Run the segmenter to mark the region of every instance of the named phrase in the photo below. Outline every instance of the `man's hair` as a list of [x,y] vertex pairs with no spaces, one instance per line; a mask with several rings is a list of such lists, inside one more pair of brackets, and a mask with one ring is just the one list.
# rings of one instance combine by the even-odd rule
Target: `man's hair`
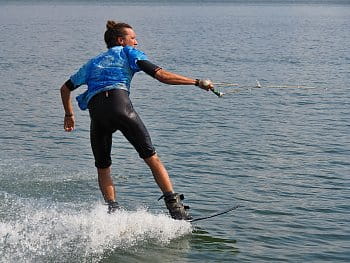
[[129,24],[121,22],[116,22],[112,20],[108,20],[106,26],[107,29],[104,35],[104,39],[108,49],[118,45],[117,41],[117,37],[123,37],[126,35],[125,28],[128,28],[133,29]]

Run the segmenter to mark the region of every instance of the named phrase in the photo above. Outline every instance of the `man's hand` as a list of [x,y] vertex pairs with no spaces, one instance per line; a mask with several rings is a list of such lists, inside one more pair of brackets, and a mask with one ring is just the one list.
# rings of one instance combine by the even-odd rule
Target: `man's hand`
[[74,115],[66,115],[64,118],[64,130],[68,132],[69,132],[73,131],[75,126],[75,122]]
[[199,80],[198,85],[201,88],[208,91],[214,88],[214,86],[211,80],[205,79],[201,80]]

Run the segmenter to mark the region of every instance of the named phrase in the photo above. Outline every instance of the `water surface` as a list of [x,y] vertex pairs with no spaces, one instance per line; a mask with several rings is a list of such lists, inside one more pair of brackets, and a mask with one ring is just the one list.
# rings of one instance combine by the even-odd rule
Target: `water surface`
[[[164,2],[122,4],[105,1],[100,4],[93,2],[60,3],[56,2],[1,2],[0,15],[0,78],[2,82],[0,100],[1,149],[0,154],[0,257],[3,262],[269,262],[346,262],[350,256],[349,198],[350,180],[349,91],[350,67],[349,28],[350,6],[343,2],[318,4],[270,2],[228,3],[179,2],[175,4]],[[163,203],[157,201],[160,193],[145,165],[119,132],[115,134],[113,142],[113,173],[120,203],[131,211],[108,216],[97,186],[94,164],[89,144],[89,113],[76,110],[77,128],[72,134],[63,132],[63,112],[60,100],[59,89],[63,82],[89,58],[105,50],[103,35],[107,19],[123,20],[133,25],[138,35],[139,48],[147,53],[151,61],[169,70],[196,78],[209,78],[217,82],[233,82],[254,87],[256,78],[263,85],[309,85],[315,89],[270,88],[242,89],[221,99],[194,87],[164,85],[140,72],[133,80],[131,97],[136,108],[148,128],[158,152],[170,172],[176,190],[185,194],[193,216],[201,216],[237,203],[244,206],[230,214],[195,224],[175,221],[166,216]],[[82,86],[74,95],[84,91]]]

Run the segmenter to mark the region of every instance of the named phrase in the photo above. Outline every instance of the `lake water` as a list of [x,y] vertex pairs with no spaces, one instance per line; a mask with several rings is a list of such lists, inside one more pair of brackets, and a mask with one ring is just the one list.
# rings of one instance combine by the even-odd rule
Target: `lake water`
[[[0,262],[348,262],[350,255],[350,8],[349,1],[294,1],[292,5],[282,1],[221,2],[217,3],[179,1],[175,4],[164,1],[122,3],[117,1],[56,2],[0,1],[0,78],[1,82],[0,105]],[[66,79],[91,57],[105,50],[103,35],[107,19],[126,21],[132,25],[138,35],[139,46],[153,62],[168,70],[196,78],[209,78],[216,82],[231,82],[253,87],[258,79],[264,88],[220,88],[224,92],[238,90],[221,98],[191,86],[170,86],[162,84],[143,73],[138,73],[133,80],[131,96],[134,105],[148,128],[158,152],[169,171],[177,192],[183,193],[194,217],[206,215],[235,204],[243,206],[229,214],[192,224],[173,220],[167,216],[163,202],[156,200],[161,194],[146,166],[119,132],[113,138],[113,173],[118,193],[118,201],[129,210],[107,215],[97,184],[96,174],[89,141],[89,115],[75,107],[77,125],[74,133],[63,132],[63,111],[60,100],[59,89]],[[266,88],[271,85],[307,85],[315,88]],[[82,86],[74,95],[84,91]]]

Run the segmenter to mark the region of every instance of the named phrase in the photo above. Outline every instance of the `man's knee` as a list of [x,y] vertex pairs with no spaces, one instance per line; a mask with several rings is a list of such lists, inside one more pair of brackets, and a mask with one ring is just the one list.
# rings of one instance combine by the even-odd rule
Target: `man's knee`
[[158,157],[155,151],[153,150],[154,151],[150,151],[146,153],[141,154],[143,153],[141,153],[139,154],[141,158],[145,160],[147,163],[147,161],[155,158],[159,158]]
[[106,159],[104,160],[95,160],[95,167],[99,169],[102,169],[109,168],[111,165],[112,164],[111,159]]

